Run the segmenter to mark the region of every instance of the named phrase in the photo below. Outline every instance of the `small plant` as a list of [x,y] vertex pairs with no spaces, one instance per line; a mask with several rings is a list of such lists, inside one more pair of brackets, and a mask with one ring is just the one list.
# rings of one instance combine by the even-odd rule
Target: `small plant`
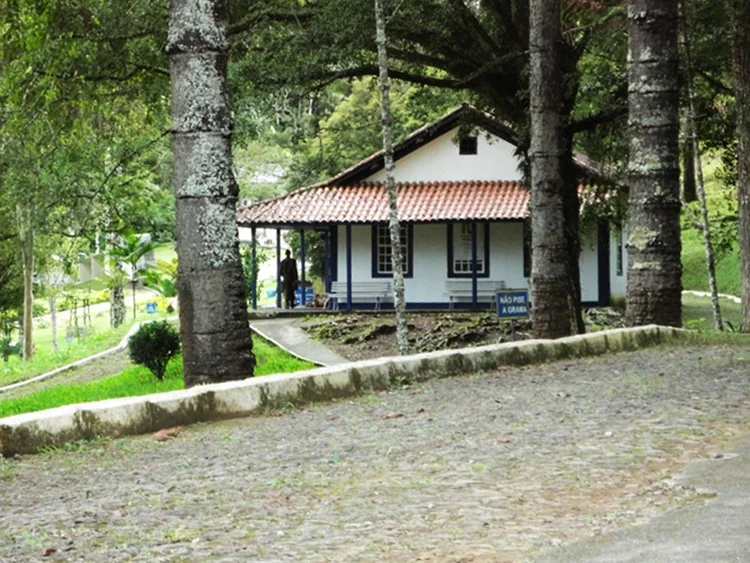
[[155,376],[158,380],[162,380],[169,360],[180,351],[179,333],[166,321],[143,324],[131,338],[128,344],[129,356],[134,363],[147,367]]

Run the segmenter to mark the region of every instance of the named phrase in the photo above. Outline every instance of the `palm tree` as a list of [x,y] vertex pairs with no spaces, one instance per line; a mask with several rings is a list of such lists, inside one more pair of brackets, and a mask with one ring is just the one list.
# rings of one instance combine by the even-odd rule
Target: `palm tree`
[[124,274],[122,266],[127,265],[132,286],[133,314],[134,319],[136,316],[136,286],[139,280],[139,274],[146,270],[145,268],[139,267],[139,263],[143,257],[154,249],[155,245],[148,236],[142,235],[138,235],[132,232],[127,232],[114,242],[108,251],[109,258],[113,261],[115,269]]

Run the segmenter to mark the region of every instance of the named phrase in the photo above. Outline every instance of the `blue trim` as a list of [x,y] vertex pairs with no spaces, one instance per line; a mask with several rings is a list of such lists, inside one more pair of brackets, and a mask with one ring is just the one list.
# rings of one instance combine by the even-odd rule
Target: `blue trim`
[[[377,231],[378,225],[384,225],[384,223],[375,223],[371,225],[371,274],[372,278],[393,278],[393,274],[385,274],[377,272]],[[404,278],[412,278],[414,270],[413,263],[413,225],[410,223],[406,223],[407,239],[406,271],[404,273]]]
[[[473,278],[473,272],[467,273],[457,273],[454,271],[453,234],[453,225],[458,223],[449,222],[447,225],[447,232],[446,236],[447,246],[447,278]],[[484,251],[485,269],[484,273],[477,273],[477,278],[489,278],[490,274],[490,222],[481,222],[485,225],[484,242]]]
[[338,224],[330,225],[331,249],[330,259],[331,261],[331,281],[338,281],[338,266],[339,244],[339,239]]
[[325,293],[330,293],[331,287],[331,247],[332,243],[330,230],[323,232],[324,242],[324,289]]
[[257,311],[257,275],[258,271],[257,258],[257,246],[256,227],[251,227],[251,237],[252,241],[251,246],[251,258],[252,264],[251,281],[251,289],[252,293],[251,297],[252,309]]
[[608,221],[600,221],[598,227],[598,247],[597,251],[598,265],[598,304],[601,306],[609,306],[611,302],[610,255],[610,229]]
[[352,228],[351,224],[346,224],[346,270],[347,292],[347,311],[352,310]]
[[281,249],[281,233],[280,229],[276,229],[276,251],[277,257],[276,264],[277,268],[276,281],[276,304],[277,308],[281,308],[282,304],[281,290],[280,267],[281,259],[280,255]]
[[302,289],[301,294],[301,304],[303,307],[306,303],[306,272],[305,274],[306,266],[306,254],[305,235],[305,231],[302,229],[300,232],[301,274],[301,285]]

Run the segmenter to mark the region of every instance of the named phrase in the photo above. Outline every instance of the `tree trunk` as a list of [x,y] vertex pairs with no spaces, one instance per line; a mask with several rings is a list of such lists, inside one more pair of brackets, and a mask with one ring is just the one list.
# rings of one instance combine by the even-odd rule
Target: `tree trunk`
[[124,293],[124,289],[121,280],[110,289],[110,325],[112,328],[116,328],[122,325],[125,319],[126,311]]
[[57,314],[56,305],[57,297],[53,295],[48,298],[50,313],[50,320],[52,340],[53,351],[58,353],[59,349],[57,335]]
[[28,217],[23,234],[22,249],[23,276],[24,284],[23,325],[23,357],[24,361],[29,361],[33,356],[34,351],[33,342],[33,299],[34,249],[34,233],[31,221],[31,213],[28,209]]
[[388,73],[388,66],[386,46],[386,29],[384,0],[375,0],[376,38],[378,54],[379,76],[379,83],[381,98],[381,108],[383,145],[386,176],[386,189],[389,206],[389,226],[392,251],[392,256],[394,307],[396,314],[398,352],[403,355],[409,354],[408,326],[405,308],[403,255],[401,241],[401,229],[398,217],[397,191],[394,173],[395,166],[392,133],[392,117],[390,95],[390,81]]
[[226,82],[228,52],[226,0],[172,0],[166,50],[169,58],[172,93],[171,109],[174,164],[173,180],[176,192],[176,245],[179,258],[178,291],[180,306],[180,325],[184,362],[185,386],[252,377],[255,363],[247,313],[245,284],[240,260],[238,234],[235,214],[238,188],[232,169],[231,145],[232,125]]
[[132,284],[132,293],[133,315],[133,319],[136,319],[137,314],[136,295],[136,290],[137,280],[135,279],[131,282]]
[[683,161],[683,186],[682,190],[683,200],[687,203],[691,203],[698,200],[696,183],[695,156],[693,149],[693,144],[691,140],[693,135],[692,128],[695,124],[686,123],[686,133],[683,140],[683,147],[682,151]]
[[[695,110],[695,100],[693,84],[693,72],[691,42],[684,7],[684,0],[682,0],[682,26],[683,48],[687,96],[687,122],[688,142],[684,145],[691,148],[685,154],[690,154],[694,159],[690,173],[692,177],[693,188],[699,202],[701,219],[701,228],[704,240],[707,264],[707,270],[715,329],[721,332],[723,328],[717,285],[714,254],[706,199],[700,146],[698,140]],[[686,189],[689,181],[686,167],[685,185]]]
[[533,332],[537,338],[556,338],[571,334],[569,263],[565,216],[563,164],[565,153],[562,117],[562,91],[560,11],[559,0],[530,0],[530,30],[529,39],[531,59],[530,96],[531,131],[530,158],[531,162],[532,256],[531,288]]
[[649,324],[681,326],[681,264],[679,160],[678,30],[677,0],[630,0],[628,7],[629,35],[629,119],[630,149],[628,173],[629,177],[629,212],[627,302],[626,321],[629,326]]
[[736,9],[734,27],[734,58],[733,65],[737,114],[738,158],[739,239],[742,275],[742,330],[750,333],[750,0],[736,0]]

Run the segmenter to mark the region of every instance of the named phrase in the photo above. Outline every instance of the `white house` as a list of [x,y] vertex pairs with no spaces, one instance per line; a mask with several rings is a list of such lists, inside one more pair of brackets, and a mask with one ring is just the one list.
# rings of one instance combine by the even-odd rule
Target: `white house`
[[[495,119],[466,105],[409,135],[395,150],[399,215],[402,225],[406,272],[405,297],[409,308],[490,307],[498,288],[528,288],[530,268],[528,225],[530,191],[524,186],[514,132]],[[384,184],[385,177],[383,153],[379,151],[325,182],[291,192],[283,196],[239,208],[238,225],[254,230],[262,228],[316,230],[326,234],[326,287],[343,308],[369,308],[389,305],[391,290],[391,246],[387,226],[388,210]],[[584,237],[580,259],[582,299],[588,305],[607,305],[613,297],[625,295],[625,251],[619,231],[604,221]],[[601,178],[601,168],[582,156],[575,159],[582,184],[592,184]],[[458,137],[459,127],[471,112],[479,135]]]

